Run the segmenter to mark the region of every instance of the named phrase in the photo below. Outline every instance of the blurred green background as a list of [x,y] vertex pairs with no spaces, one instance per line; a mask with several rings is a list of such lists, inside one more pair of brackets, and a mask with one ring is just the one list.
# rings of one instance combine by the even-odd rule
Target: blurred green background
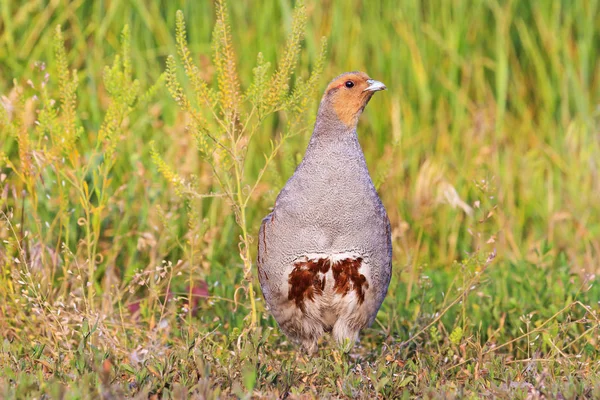
[[[496,191],[496,239],[500,256],[515,259],[530,257],[544,239],[566,254],[580,268],[596,268],[599,264],[599,222],[598,135],[599,72],[598,1],[523,2],[519,1],[384,1],[371,3],[326,1],[306,3],[309,17],[300,73],[306,75],[318,52],[320,38],[326,35],[330,51],[328,63],[315,102],[329,79],[347,70],[363,70],[386,83],[390,90],[374,100],[360,122],[359,132],[374,179],[380,179],[382,196],[405,246],[397,255],[403,265],[422,230],[419,255],[430,265],[443,266],[470,249],[472,243],[465,235],[463,211],[437,204],[449,187],[441,182],[448,182],[471,207],[478,194],[473,182],[488,179]],[[182,9],[187,17],[189,46],[205,77],[212,79],[210,40],[214,17],[213,2],[75,1],[2,2],[0,33],[0,90],[7,94],[15,78],[21,82],[31,77],[33,62],[52,60],[51,32],[57,24],[63,24],[71,65],[80,74],[79,105],[86,127],[97,129],[101,121],[104,95],[101,80],[102,68],[113,60],[123,24],[131,25],[134,74],[146,88],[163,73],[166,55],[175,54],[174,29],[175,10]],[[229,5],[242,84],[247,88],[258,51],[274,63],[289,28],[293,5],[286,1],[247,1]],[[172,127],[177,108],[164,91],[158,95],[156,112]],[[164,130],[141,126],[135,136],[169,141]],[[308,134],[293,148],[294,163],[301,156]],[[256,205],[264,215],[268,202]],[[10,143],[4,140],[3,148],[11,152]]]

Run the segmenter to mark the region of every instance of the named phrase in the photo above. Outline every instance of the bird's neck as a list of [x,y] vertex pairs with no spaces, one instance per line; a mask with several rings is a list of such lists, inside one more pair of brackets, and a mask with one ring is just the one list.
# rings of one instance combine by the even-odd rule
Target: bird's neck
[[295,175],[309,177],[312,182],[323,190],[330,190],[332,185],[336,182],[345,182],[349,185],[342,185],[345,190],[357,190],[357,185],[370,191],[372,187],[366,162],[356,131],[356,125],[348,126],[331,114],[332,110],[321,106],[318,115],[314,130],[303,159],[296,171]]
[[341,121],[330,104],[322,102],[319,108],[315,125],[306,153],[305,157],[320,156],[331,156],[335,150],[346,152],[358,152],[362,156],[362,150],[358,141],[356,129],[356,124],[349,126]]

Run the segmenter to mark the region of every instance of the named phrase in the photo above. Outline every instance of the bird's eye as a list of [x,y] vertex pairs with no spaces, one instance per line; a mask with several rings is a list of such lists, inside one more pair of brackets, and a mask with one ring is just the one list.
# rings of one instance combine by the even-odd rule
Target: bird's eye
[[354,82],[349,80],[350,81],[346,81],[345,84],[345,85],[347,88],[351,88],[354,87]]

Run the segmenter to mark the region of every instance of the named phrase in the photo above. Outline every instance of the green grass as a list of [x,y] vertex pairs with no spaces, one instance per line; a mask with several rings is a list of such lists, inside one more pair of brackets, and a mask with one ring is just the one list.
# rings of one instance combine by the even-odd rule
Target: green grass
[[[0,1],[0,203],[0,336],[0,396],[4,398],[146,398],[313,397],[454,398],[600,397],[600,287],[600,2],[595,0],[542,2],[512,1],[306,1],[307,21],[291,88],[307,86],[306,102],[262,117],[248,116],[256,97],[240,99],[241,116],[259,123],[247,147],[247,133],[235,129],[228,144],[247,157],[239,164],[198,151],[203,135],[219,133],[218,121],[211,119],[203,132],[172,98],[172,81],[165,73],[169,54],[177,57],[176,12],[180,8],[186,17],[189,52],[201,78],[221,94],[223,69],[213,63],[211,40],[216,19],[214,2],[29,1]],[[278,329],[255,291],[258,322],[253,325],[249,287],[259,290],[252,266],[259,223],[303,155],[321,94],[328,80],[344,71],[358,69],[385,83],[389,90],[373,97],[357,128],[370,170],[393,224],[394,278],[377,320],[350,354],[341,354],[326,339],[313,359],[300,354]],[[269,75],[280,67],[286,38],[293,30],[294,5],[286,0],[229,3],[232,46],[242,93],[250,88],[259,51],[271,65]],[[328,55],[319,82],[306,84],[312,71],[319,70],[322,36],[327,38]],[[192,100],[197,93],[180,64],[173,76]],[[207,108],[193,103],[198,116],[211,116]],[[131,42],[123,48],[121,37],[126,24]],[[61,24],[65,54],[54,32]],[[216,113],[226,119],[231,107]],[[226,104],[227,97],[218,97],[215,104]],[[273,155],[262,175],[266,155]],[[239,201],[248,198],[242,215]]]

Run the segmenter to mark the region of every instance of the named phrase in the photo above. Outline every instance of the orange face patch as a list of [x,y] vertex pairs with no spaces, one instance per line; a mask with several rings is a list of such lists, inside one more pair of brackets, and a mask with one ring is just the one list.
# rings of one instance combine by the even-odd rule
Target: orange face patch
[[373,92],[368,91],[364,91],[369,85],[366,81],[370,79],[369,76],[361,72],[355,72],[342,75],[329,84],[326,90],[326,94],[331,96],[330,100],[337,116],[345,125],[350,126],[356,124],[358,116],[373,94]]

